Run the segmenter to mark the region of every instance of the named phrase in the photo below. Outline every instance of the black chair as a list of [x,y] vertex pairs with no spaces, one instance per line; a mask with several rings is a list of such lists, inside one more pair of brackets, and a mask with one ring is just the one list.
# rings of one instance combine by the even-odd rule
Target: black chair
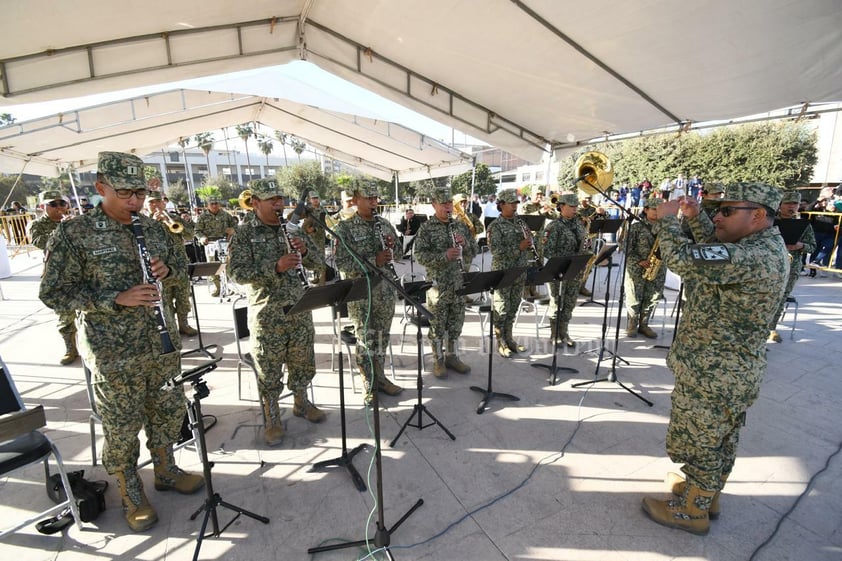
[[[48,500],[45,491],[46,481],[50,479],[49,456],[54,456],[62,484],[65,491],[66,500],[25,519],[12,522],[12,525],[0,531],[1,538],[41,519],[57,515],[69,508],[77,525],[81,530],[81,519],[59,451],[51,439],[38,430],[47,425],[43,405],[28,409],[24,405],[9,372],[0,358],[0,426],[0,477],[31,464],[43,461],[45,469],[45,485],[34,486],[44,503]],[[10,489],[3,489],[7,494]],[[32,504],[39,504],[38,500]]]

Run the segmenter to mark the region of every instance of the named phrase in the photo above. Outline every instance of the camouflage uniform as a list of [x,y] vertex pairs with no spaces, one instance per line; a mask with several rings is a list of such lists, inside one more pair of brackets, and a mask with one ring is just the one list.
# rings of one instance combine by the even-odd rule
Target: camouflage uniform
[[[452,222],[442,222],[434,215],[420,226],[415,241],[415,259],[427,269],[428,279],[436,283],[427,291],[427,307],[433,315],[428,334],[435,355],[439,356],[443,344],[449,355],[456,354],[459,339],[463,328],[466,306],[464,295],[457,295],[456,291],[462,288],[463,270],[467,272],[471,262],[478,251],[477,244],[466,224],[454,216]],[[454,245],[452,234],[458,234],[465,238],[466,244],[462,249],[462,267],[455,261],[447,261],[445,252]],[[443,201],[450,194],[444,191],[440,196]]]
[[[213,241],[227,238],[226,229],[232,228],[236,229],[238,225],[238,221],[235,217],[221,208],[216,214],[207,211],[200,215],[197,220],[195,226],[195,236],[199,239],[205,238],[209,241]],[[210,278],[214,286],[213,296],[218,296],[220,288],[220,274],[215,274]],[[208,261],[214,260],[216,261],[220,260],[220,255],[208,255],[206,254]]]
[[[774,315],[785,286],[789,259],[778,228],[772,227],[748,235],[736,242],[715,244],[727,249],[728,260],[701,264],[694,260],[695,245],[682,234],[678,220],[673,216],[665,216],[655,228],[666,265],[682,277],[688,288],[686,305],[666,362],[675,375],[671,414],[666,443],[668,454],[675,463],[683,463],[688,486],[703,490],[701,496],[694,496],[694,502],[685,496],[683,509],[698,508],[706,512],[714,494],[721,489],[734,464],[740,427],[744,424],[747,410],[757,397],[766,366],[766,341],[769,321]],[[739,183],[727,186],[724,201],[750,201],[777,208],[780,195],[776,188],[757,183]],[[713,225],[705,213],[688,220],[696,239],[713,239]]]
[[[386,352],[390,341],[390,330],[395,311],[396,292],[389,283],[382,281],[373,288],[370,297],[348,303],[349,316],[354,323],[357,340],[356,349],[356,363],[365,376],[366,384],[370,387],[370,380],[377,378],[379,386],[386,382],[383,372]],[[366,276],[365,272],[344,244],[349,244],[365,259],[373,264],[377,253],[383,250],[381,241],[376,232],[375,224],[375,220],[367,221],[355,212],[353,216],[340,221],[335,229],[341,239],[336,242],[336,266],[349,280]],[[376,223],[380,225],[382,235],[397,240],[397,234],[392,226],[385,218],[377,216]],[[389,276],[393,275],[385,266],[378,268]]]
[[[502,214],[489,225],[487,234],[489,246],[492,254],[492,270],[503,270],[528,266],[530,251],[521,251],[518,246],[524,238],[524,233],[516,217],[507,220]],[[505,288],[495,290],[493,296],[493,324],[497,331],[498,343],[501,339],[506,342],[513,341],[512,333],[514,321],[521,301],[526,275],[522,274],[512,285]],[[498,197],[498,201],[505,202],[511,200],[515,190],[503,190]],[[501,345],[498,345],[502,354],[506,354]]]
[[[817,245],[814,232],[811,224],[808,224],[798,240],[803,244],[803,248],[799,249],[789,250],[790,260],[790,267],[789,274],[782,299],[770,324],[769,329],[777,335],[775,331],[777,324],[781,317],[786,303],[786,300],[790,295],[799,277],[802,264],[802,257],[815,252]],[[787,196],[794,197],[790,200],[796,200],[800,203],[800,194],[790,195],[787,193],[784,197],[784,203],[787,199]],[[785,220],[779,216],[778,219]]]
[[[62,365],[70,364],[78,357],[75,340],[77,331],[75,322],[76,318],[75,310],[68,312],[58,312],[58,330],[66,346],[66,353],[62,359]],[[47,214],[33,221],[30,228],[30,236],[33,245],[45,252],[47,247],[48,240],[61,223],[52,220]],[[41,197],[46,202],[50,197]]]
[[[240,226],[231,241],[227,272],[233,281],[245,286],[249,304],[249,323],[251,351],[257,369],[260,394],[271,403],[277,403],[284,387],[282,376],[283,364],[287,366],[287,385],[292,392],[298,395],[305,393],[308,385],[315,375],[314,328],[311,311],[286,316],[284,308],[295,304],[305,292],[294,268],[281,273],[275,272],[275,264],[287,251],[283,228],[279,225],[267,225],[253,212],[248,221]],[[301,261],[305,268],[314,268],[324,264],[323,256],[308,237],[303,236],[308,250]]]
[[[574,255],[581,252],[588,235],[578,216],[570,219],[561,218],[546,223],[540,235],[540,253],[543,258],[549,259],[554,257]],[[550,289],[550,320],[551,328],[555,331],[555,325],[559,326],[558,335],[563,339],[567,337],[568,328],[580,289],[581,280],[577,279],[568,281],[553,281],[549,283]],[[561,299],[560,316],[557,321],[558,299]],[[575,197],[575,195],[563,195],[569,197]]]
[[[179,439],[185,404],[184,392],[161,390],[164,383],[180,373],[179,337],[171,337],[176,351],[164,355],[155,315],[149,306],[124,307],[114,303],[118,293],[143,283],[143,274],[132,229],[107,216],[100,205],[88,213],[62,223],[47,244],[48,253],[39,296],[46,305],[61,313],[81,312],[80,352],[93,375],[94,388],[105,435],[102,463],[110,474],[136,468],[139,452],[138,433],[143,426],[147,436],[147,447],[153,449],[167,447]],[[140,216],[150,256],[159,257],[169,268],[169,277],[186,277],[186,260],[162,226],[148,217]],[[175,326],[171,310],[165,307],[164,316],[168,326]]]
[[[624,286],[628,319],[627,333],[633,335],[637,333],[639,321],[641,333],[646,334],[654,334],[648,327],[649,319],[656,308],[663,290],[666,276],[666,268],[662,263],[657,272],[655,279],[650,281],[642,278],[646,270],[638,263],[648,259],[656,238],[652,230],[654,226],[644,217],[639,221],[635,221],[629,228],[626,242],[626,273],[624,281]],[[654,204],[651,200],[646,202],[647,207]]]

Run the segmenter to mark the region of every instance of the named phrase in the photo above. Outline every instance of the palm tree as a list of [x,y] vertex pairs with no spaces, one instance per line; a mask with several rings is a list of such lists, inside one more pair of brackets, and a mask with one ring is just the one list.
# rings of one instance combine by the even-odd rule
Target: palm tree
[[298,157],[299,165],[301,162],[301,155],[306,148],[306,143],[297,138],[293,137],[290,142],[291,147],[296,153]]
[[245,148],[247,160],[248,170],[249,179],[251,179],[251,168],[250,159],[247,141],[250,137],[254,135],[254,130],[250,124],[247,123],[245,124],[235,126],[236,131],[238,135],[245,144]]
[[213,149],[214,139],[212,133],[208,132],[204,132],[196,135],[194,139],[200,149],[202,149],[206,157],[207,168],[208,172],[208,179],[211,175],[210,168],[209,152]]
[[285,167],[288,167],[288,163],[287,156],[286,147],[288,140],[288,135],[281,131],[275,130],[275,136],[280,142],[283,150],[284,156]]
[[258,140],[258,145],[261,152],[265,155],[266,159],[266,166],[269,167],[269,155],[273,150],[274,147],[272,142],[269,138],[265,136]]
[[188,196],[190,200],[190,207],[193,208],[195,202],[194,197],[194,186],[190,176],[190,169],[186,154],[186,148],[190,141],[190,137],[179,137],[177,144],[182,148],[182,156],[184,160],[185,170],[185,180],[187,187]]

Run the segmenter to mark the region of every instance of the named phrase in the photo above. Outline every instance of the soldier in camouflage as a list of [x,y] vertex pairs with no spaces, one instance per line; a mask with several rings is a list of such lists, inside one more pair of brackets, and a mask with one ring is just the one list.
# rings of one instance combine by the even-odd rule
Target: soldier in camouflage
[[[143,427],[154,465],[155,488],[188,494],[198,491],[204,484],[203,477],[183,472],[173,461],[173,444],[178,440],[185,409],[184,392],[161,389],[166,382],[181,373],[178,337],[173,340],[176,351],[163,354],[162,339],[154,310],[162,296],[156,286],[145,281],[136,239],[130,226],[132,215],[141,211],[147,191],[140,158],[130,154],[104,152],[99,154],[96,188],[103,201],[87,214],[62,223],[47,243],[47,257],[39,295],[46,305],[59,312],[81,311],[80,349],[85,363],[91,370],[96,398],[105,436],[102,464],[118,480],[125,517],[132,531],[143,531],[157,522],[157,515],[147,499],[136,467],[139,454],[138,432]],[[158,223],[147,217],[140,217],[151,262],[151,275],[158,280],[187,274],[183,252],[174,246],[172,239]],[[166,325],[174,325],[171,311],[164,308]]]
[[[233,235],[238,223],[236,218],[221,208],[219,199],[215,198],[210,198],[207,202],[207,211],[200,215],[196,222],[195,229],[195,234],[200,244],[206,247],[210,242],[224,239],[230,239]],[[214,288],[211,295],[215,297],[219,296],[220,286],[220,277],[218,274],[211,277]],[[208,256],[209,260],[212,256]],[[218,255],[214,258],[218,259]]]
[[[677,499],[664,501],[646,497],[642,507],[649,517],[660,524],[703,535],[709,531],[709,519],[718,517],[720,493],[734,465],[740,428],[744,425],[747,410],[757,397],[766,367],[765,345],[769,322],[776,311],[786,283],[789,258],[781,236],[772,219],[782,197],[779,188],[760,183],[735,183],[727,186],[712,224],[692,197],[666,202],[657,208],[658,222],[655,229],[666,265],[682,277],[688,286],[687,303],[666,362],[675,375],[671,414],[666,439],[666,449],[672,461],[683,464],[684,478],[673,473],[667,478]],[[716,240],[707,244],[695,244],[683,235],[676,214],[680,207],[697,240]]]
[[545,194],[536,186],[530,201],[523,203],[520,207],[518,213],[522,215],[540,215],[545,216],[549,221],[558,218],[559,213],[549,202],[545,201]]
[[[170,215],[167,211],[160,191],[149,191],[146,200],[147,215],[160,222],[172,237],[174,246],[184,252],[184,260],[187,264],[187,255],[184,244],[185,239],[189,240],[193,238],[193,225],[183,220],[179,217]],[[199,332],[189,325],[187,318],[191,308],[190,281],[188,277],[179,275],[166,279],[163,283],[165,305],[174,309],[178,322],[178,333],[188,336],[195,336]],[[173,232],[163,221],[168,219],[173,223],[181,226],[181,232]]]
[[[588,234],[577,215],[578,201],[577,195],[570,193],[559,196],[560,219],[546,223],[540,235],[540,253],[543,258],[550,259],[554,257],[573,255],[582,252]],[[572,347],[576,344],[569,335],[569,325],[577,300],[581,283],[580,279],[566,281],[554,281],[550,283],[551,339]]]
[[[770,324],[770,333],[767,342],[780,343],[782,340],[776,329],[778,322],[783,314],[786,300],[790,295],[799,277],[802,266],[802,259],[807,255],[815,252],[817,245],[815,236],[811,223],[807,225],[796,244],[785,244],[791,258],[789,274],[783,297]],[[797,191],[791,190],[783,193],[782,201],[777,216],[782,220],[792,220],[798,218],[798,211],[801,200],[801,194]]]
[[323,253],[318,251],[307,236],[290,236],[291,252],[288,247],[281,216],[284,206],[284,193],[274,180],[260,179],[250,182],[253,212],[247,222],[239,226],[231,242],[227,271],[232,280],[245,286],[249,304],[248,325],[250,332],[251,351],[256,367],[265,426],[264,439],[268,446],[281,444],[284,432],[279,405],[279,400],[284,387],[282,370],[285,363],[288,371],[287,385],[294,395],[293,414],[314,423],[320,423],[326,415],[307,399],[307,388],[315,374],[314,328],[311,311],[288,315],[284,310],[299,300],[306,289],[298,277],[297,268],[300,264],[309,269],[324,264]]
[[468,197],[464,194],[459,193],[452,196],[453,206],[453,215],[455,219],[464,223],[467,227],[472,237],[476,239],[478,235],[483,233],[485,229],[479,218],[468,210]]
[[453,212],[454,202],[449,188],[439,187],[429,193],[435,213],[430,219],[422,223],[414,242],[416,260],[427,269],[428,279],[436,283],[427,293],[427,305],[433,315],[428,333],[434,359],[433,374],[440,378],[447,377],[447,368],[462,374],[469,374],[471,367],[459,359],[458,344],[463,328],[466,305],[465,296],[455,294],[462,287],[463,277],[478,250],[476,242],[465,222],[456,218]]
[[[386,266],[393,261],[393,249],[397,235],[392,225],[385,219],[375,214],[379,198],[375,186],[361,183],[353,192],[352,201],[357,210],[351,217],[340,220],[335,230],[339,238],[336,242],[336,266],[349,280],[368,276],[368,270],[357,262],[355,257],[348,249],[349,245],[362,257],[389,276],[393,275]],[[399,394],[404,390],[387,379],[384,372],[385,356],[389,345],[391,324],[395,313],[396,292],[388,282],[381,282],[372,288],[370,298],[348,302],[349,315],[354,324],[356,337],[356,363],[365,385],[367,396],[371,396],[374,390],[393,396]],[[378,235],[378,228],[382,236]]]
[[[39,197],[44,211],[44,215],[30,223],[30,238],[35,246],[45,252],[50,237],[62,221],[71,217],[69,203],[58,191],[44,191]],[[76,342],[76,312],[58,312],[58,330],[65,344],[65,353],[60,360],[60,365],[70,365],[79,357]]]
[[[656,308],[663,291],[666,275],[666,269],[661,262],[658,266],[649,259],[656,240],[653,229],[657,221],[657,208],[664,200],[657,197],[650,197],[644,201],[644,220],[633,222],[629,228],[626,240],[626,272],[624,282],[627,317],[626,336],[633,337],[639,333],[648,338],[656,338],[657,334],[648,325],[650,317]],[[644,275],[650,267],[657,267],[657,271],[653,280],[644,279]],[[652,260],[660,258],[660,252],[657,248]]]
[[[525,237],[520,221],[516,216],[518,197],[515,189],[504,189],[497,196],[497,204],[500,214],[489,226],[487,233],[488,242],[492,255],[492,270],[502,270],[527,266],[533,241]],[[518,344],[513,337],[513,324],[521,301],[525,280],[525,274],[519,277],[512,285],[494,291],[493,300],[494,313],[492,318],[498,345],[498,353],[506,359],[514,352],[524,352],[526,348]]]

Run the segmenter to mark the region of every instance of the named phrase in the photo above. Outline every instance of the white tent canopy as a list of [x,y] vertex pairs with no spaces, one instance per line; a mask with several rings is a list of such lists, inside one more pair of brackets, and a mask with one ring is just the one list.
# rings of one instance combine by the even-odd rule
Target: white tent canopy
[[273,65],[301,58],[472,136],[534,161],[550,146],[559,150],[613,135],[669,127],[686,129],[694,123],[751,115],[790,106],[842,100],[842,4],[837,0],[711,0],[692,2],[677,0],[562,2],[554,0],[358,0],[254,0],[233,4],[225,0],[206,0],[199,4],[160,0],[103,2],[99,0],[33,0],[5,4],[0,33],[5,38],[0,50],[1,94],[14,103],[82,95]]
[[144,155],[198,133],[253,122],[299,137],[331,157],[344,162],[370,175],[389,181],[397,174],[401,181],[412,181],[464,172],[471,168],[471,157],[424,135],[390,122],[325,110],[289,101],[249,95],[187,90],[174,90],[110,103],[19,123],[0,129],[0,170],[18,172],[26,162],[25,172],[53,176],[70,164],[77,170],[94,169],[98,151],[115,150]]

